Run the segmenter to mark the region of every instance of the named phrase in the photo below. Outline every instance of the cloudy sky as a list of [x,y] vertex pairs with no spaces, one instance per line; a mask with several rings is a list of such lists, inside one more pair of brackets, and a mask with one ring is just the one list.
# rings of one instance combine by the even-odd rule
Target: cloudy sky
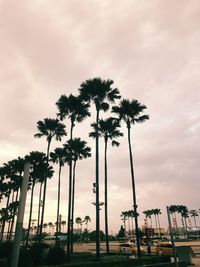
[[[199,135],[200,131],[200,30],[200,0],[177,0],[173,1],[163,0],[105,0],[69,0],[65,1],[37,0],[12,1],[0,0],[0,111],[1,130],[0,135],[0,165],[19,156],[23,156],[33,150],[46,151],[46,141],[34,139],[33,135],[37,132],[37,121],[47,117],[55,118],[57,110],[55,104],[61,94],[76,94],[82,81],[98,76],[113,79],[123,98],[136,99],[147,106],[146,113],[150,115],[150,120],[141,125],[135,125],[132,134],[137,196],[140,216],[139,220],[142,225],[144,217],[142,213],[145,209],[160,208],[163,214],[161,220],[162,224],[166,226],[166,205],[175,204],[185,204],[191,209],[199,209],[200,171],[199,163],[200,155]],[[120,141],[120,148],[109,148],[109,199],[110,231],[117,232],[121,224],[120,215],[121,211],[131,209],[131,186],[126,128],[122,127],[125,135]],[[94,161],[94,156],[90,159],[77,164],[77,195],[75,216],[91,215],[92,221],[90,228],[94,230],[95,218],[95,207],[91,204],[96,197],[92,192],[92,184],[94,180]],[[48,184],[47,205],[45,222],[56,222],[56,194],[57,174]],[[61,212],[64,220],[67,215],[68,181],[67,171],[65,167],[62,178],[62,200]],[[88,141],[94,152],[94,141],[88,138],[89,126],[94,120],[94,113],[91,119],[76,127],[75,134]],[[103,143],[102,141],[101,158],[101,199],[103,202]],[[67,141],[61,143],[52,143],[52,149]],[[102,229],[104,229],[103,217],[104,213],[102,209]],[[37,206],[37,189],[35,206]],[[70,125],[65,121],[68,130]]]

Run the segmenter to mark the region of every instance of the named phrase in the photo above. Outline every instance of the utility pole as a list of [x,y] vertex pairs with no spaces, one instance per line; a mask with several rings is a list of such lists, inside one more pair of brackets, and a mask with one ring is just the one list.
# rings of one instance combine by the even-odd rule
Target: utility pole
[[12,253],[11,256],[11,267],[16,267],[18,266],[18,262],[20,249],[20,244],[22,236],[23,223],[26,200],[28,185],[29,177],[30,163],[26,162],[24,166],[24,172],[21,189],[20,193],[19,208],[17,219],[15,234],[14,240]]

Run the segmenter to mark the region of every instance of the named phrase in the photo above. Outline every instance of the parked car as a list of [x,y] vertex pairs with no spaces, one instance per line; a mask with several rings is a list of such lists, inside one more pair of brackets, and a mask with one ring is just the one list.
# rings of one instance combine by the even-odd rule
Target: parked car
[[[134,255],[132,254],[136,255],[137,253],[137,247],[135,243],[122,243],[124,244],[120,244],[119,247],[119,252],[125,254],[130,254]],[[144,248],[140,247],[141,252],[144,253]]]
[[[51,246],[55,245],[56,241],[56,236],[47,236],[42,240],[42,244],[43,243],[47,244]],[[57,237],[58,238],[58,242],[61,243],[66,243],[67,241],[67,237],[66,235],[62,235]]]
[[159,242],[156,247],[156,253],[162,255],[173,256],[173,247],[171,243],[172,242]]

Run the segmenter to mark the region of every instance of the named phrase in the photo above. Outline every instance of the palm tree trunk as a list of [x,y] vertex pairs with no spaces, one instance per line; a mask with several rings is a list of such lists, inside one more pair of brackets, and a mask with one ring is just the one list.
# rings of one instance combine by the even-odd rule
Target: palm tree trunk
[[[67,239],[67,254],[68,262],[70,262],[71,258],[71,254],[70,250],[71,242],[71,212],[72,194],[72,150],[70,147],[70,154],[69,171],[69,188],[68,205],[68,216]],[[72,141],[73,135],[73,122],[71,121],[70,138],[71,142]]]
[[28,245],[28,243],[30,231],[32,216],[33,199],[34,192],[35,182],[36,181],[33,181],[31,193],[31,200],[30,205],[29,218],[28,229],[27,233],[25,246],[27,247]]
[[[46,199],[46,195],[47,181],[47,177],[45,177],[43,191],[43,204],[42,208],[41,221],[40,226],[41,224],[39,238],[39,243],[41,243],[42,236],[42,232],[44,219],[45,203]],[[50,148],[51,138],[48,142],[47,151],[47,163],[48,165],[49,158],[49,154]]]
[[99,133],[98,125],[99,121],[99,111],[97,107],[96,120],[96,126],[97,124],[96,131],[96,257],[98,261],[100,258],[100,227],[99,204],[99,135],[98,137]]
[[74,210],[75,194],[75,173],[76,165],[76,161],[74,161],[73,171],[73,175],[72,190],[72,207],[71,222],[72,222],[71,229],[71,253],[73,253],[73,234],[74,218]]
[[37,241],[38,239],[38,238],[40,227],[42,227],[40,224],[40,218],[41,204],[41,198],[42,188],[43,182],[41,182],[40,185],[39,196],[38,211],[38,218],[37,222],[38,220],[37,227],[37,232],[36,237],[37,235]]
[[104,158],[105,166],[105,227],[106,243],[106,252],[108,256],[109,254],[109,241],[108,234],[109,236],[108,231],[108,205],[107,198],[108,200],[107,191],[107,140],[105,137],[105,160]]
[[137,207],[136,196],[135,183],[134,174],[133,161],[131,145],[130,130],[130,126],[128,126],[128,139],[129,149],[130,159],[131,173],[132,183],[133,199],[133,208],[135,215],[135,224],[136,238],[137,244],[138,258],[142,257],[141,256],[140,245],[139,234],[137,212]]
[[58,184],[58,192],[57,207],[57,217],[56,232],[56,245],[58,242],[58,232],[60,228],[59,226],[60,222],[59,222],[60,206],[60,187],[61,171],[62,166],[63,165],[59,164],[59,169]]

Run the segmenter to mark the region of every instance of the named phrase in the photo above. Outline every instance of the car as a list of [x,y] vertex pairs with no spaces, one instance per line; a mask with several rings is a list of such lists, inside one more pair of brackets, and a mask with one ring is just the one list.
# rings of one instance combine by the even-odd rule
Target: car
[[[137,253],[137,247],[135,243],[122,243],[124,244],[120,244],[119,247],[119,252],[125,254],[130,254],[134,255],[132,254],[136,255]],[[144,249],[141,247],[140,246],[141,253],[144,253]]]
[[173,247],[171,242],[159,242],[156,246],[156,254],[162,255],[173,256]]
[[[56,236],[50,236],[52,235],[44,237],[44,240],[43,238],[42,242],[51,246],[55,245],[56,243]],[[58,243],[63,244],[67,242],[67,237],[66,235],[62,235],[57,237]]]

